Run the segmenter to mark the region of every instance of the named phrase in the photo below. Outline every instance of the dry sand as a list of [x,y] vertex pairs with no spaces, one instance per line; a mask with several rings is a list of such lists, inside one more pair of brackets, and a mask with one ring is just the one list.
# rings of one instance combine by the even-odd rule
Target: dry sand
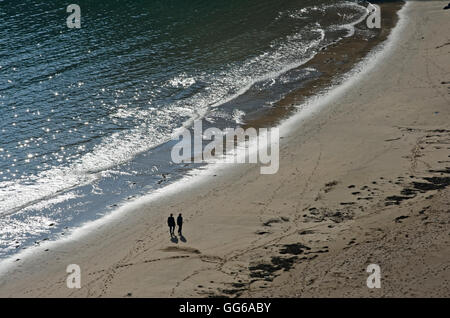
[[[282,139],[280,151],[280,171],[274,175],[261,175],[258,166],[244,165],[212,174],[202,183],[148,203],[93,229],[85,235],[19,260],[0,279],[0,296],[115,297],[186,297],[225,296],[318,297],[322,296],[417,297],[450,296],[450,197],[449,193],[450,165],[450,10],[443,11],[443,1],[410,2],[406,10],[408,20],[400,37],[389,53],[340,96],[332,99],[310,118],[291,122],[294,128]],[[186,222],[184,229],[186,242],[171,243],[165,223],[168,214],[183,212]],[[82,289],[66,288],[66,267],[69,263],[81,266]],[[372,263],[380,265],[382,278],[380,289],[368,289],[366,267]]]

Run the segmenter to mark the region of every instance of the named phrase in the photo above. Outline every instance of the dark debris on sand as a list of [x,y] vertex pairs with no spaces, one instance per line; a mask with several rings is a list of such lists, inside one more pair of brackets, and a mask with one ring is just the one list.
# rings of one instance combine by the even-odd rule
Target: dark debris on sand
[[311,250],[311,248],[300,243],[295,243],[293,244],[288,244],[284,245],[282,249],[280,250],[280,254],[288,254],[297,255],[301,254],[306,250]]

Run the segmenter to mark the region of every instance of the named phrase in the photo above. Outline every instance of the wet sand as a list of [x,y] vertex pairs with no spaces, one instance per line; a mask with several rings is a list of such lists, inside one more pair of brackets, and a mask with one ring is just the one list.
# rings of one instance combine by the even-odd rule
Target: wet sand
[[[354,34],[324,48],[320,51],[310,60],[301,66],[302,69],[311,68],[318,71],[321,75],[317,78],[313,80],[309,80],[297,89],[291,92],[274,105],[273,107],[253,118],[247,120],[243,127],[273,127],[297,111],[297,106],[302,104],[311,97],[322,93],[332,85],[337,85],[342,81],[342,77],[348,72],[374,49],[386,40],[392,29],[398,22],[398,12],[404,5],[405,1],[394,1],[379,4],[381,12],[381,28],[369,30],[365,20],[354,26]],[[367,38],[367,33],[371,33],[372,37]]]
[[[321,100],[320,108],[308,118],[293,118],[280,144],[280,171],[274,175],[261,175],[258,165],[241,165],[231,169],[215,171],[204,181],[145,204],[94,228],[87,234],[59,245],[44,247],[36,256],[17,260],[14,267],[0,277],[0,296],[49,297],[234,297],[238,296],[289,297],[420,297],[445,297],[450,295],[450,208],[450,65],[449,12],[442,1],[409,2],[405,12],[408,19],[398,40],[376,65],[330,99]],[[168,214],[180,212],[185,216],[184,237],[172,243],[165,225]],[[67,289],[65,269],[70,263],[81,266],[81,289]],[[381,267],[381,289],[366,288],[367,266],[374,263]]]

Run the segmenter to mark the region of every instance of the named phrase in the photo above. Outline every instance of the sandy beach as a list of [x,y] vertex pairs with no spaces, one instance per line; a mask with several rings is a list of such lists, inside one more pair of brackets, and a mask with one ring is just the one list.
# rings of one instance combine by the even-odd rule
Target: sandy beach
[[[32,254],[15,260],[0,272],[0,297],[400,297],[448,297],[450,293],[450,51],[450,10],[442,10],[446,3],[442,1],[413,2],[401,10],[402,18],[385,48],[374,60],[374,64],[311,105],[315,110],[308,116],[293,116],[283,126],[280,147],[280,169],[276,175],[262,175],[258,165],[240,165],[227,169],[211,171],[207,177],[140,205],[136,204],[114,216],[107,222],[93,224],[86,234],[73,236],[62,243],[37,246]],[[166,224],[167,215],[181,213],[185,216],[184,238],[171,242]],[[81,289],[69,289],[66,285],[66,266],[77,263],[81,269]],[[366,284],[368,264],[378,264],[381,269],[381,289],[369,289]]]

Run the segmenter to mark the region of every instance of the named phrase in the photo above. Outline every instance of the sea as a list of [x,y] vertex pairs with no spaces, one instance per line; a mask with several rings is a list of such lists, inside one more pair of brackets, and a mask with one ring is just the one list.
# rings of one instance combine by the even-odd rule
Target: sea
[[171,161],[170,151],[174,143],[174,133],[182,127],[191,127],[194,120],[202,120],[206,126],[222,128],[239,126],[271,109],[282,98],[306,81],[323,76],[317,69],[302,66],[324,47],[353,35],[353,26],[367,15],[367,3],[363,1],[317,0],[132,0],[85,1],[71,0],[80,7],[80,28],[68,28],[67,19],[73,12],[67,12],[68,1],[0,0],[0,260],[49,240],[56,240],[85,224],[102,218],[129,201],[165,187],[191,173],[200,165],[176,164]]

